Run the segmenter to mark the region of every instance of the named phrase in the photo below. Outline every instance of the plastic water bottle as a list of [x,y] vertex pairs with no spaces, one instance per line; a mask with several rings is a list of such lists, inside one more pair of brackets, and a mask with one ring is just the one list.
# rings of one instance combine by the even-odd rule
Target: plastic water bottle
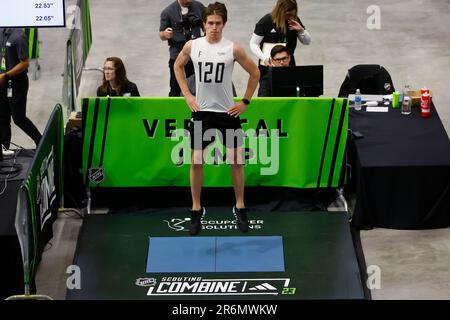
[[410,97],[411,96],[405,95],[403,99],[401,110],[401,112],[403,115],[407,115],[411,114],[411,105],[412,103]]
[[400,102],[399,100],[400,105],[402,104],[405,96],[405,92],[407,97],[408,95],[409,97],[410,86],[406,84],[403,89],[401,93],[400,94]]
[[357,89],[355,95],[355,100],[354,109],[357,110],[361,110],[361,98],[362,100],[361,96],[360,89]]

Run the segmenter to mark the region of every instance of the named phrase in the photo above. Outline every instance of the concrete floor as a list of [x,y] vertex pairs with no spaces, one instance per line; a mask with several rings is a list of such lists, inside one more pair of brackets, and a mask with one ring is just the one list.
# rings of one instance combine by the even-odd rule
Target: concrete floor
[[[324,64],[324,96],[336,96],[347,71],[351,66],[362,63],[376,63],[382,65],[390,72],[397,90],[407,84],[416,89],[426,84],[433,92],[435,104],[448,133],[450,129],[450,94],[448,78],[450,71],[450,0],[410,0],[399,3],[386,0],[376,1],[381,11],[380,30],[369,30],[366,23],[370,15],[367,11],[374,1],[364,0],[315,1],[301,1],[300,16],[312,36],[311,46],[299,45],[295,56],[299,64]],[[123,58],[130,79],[137,84],[142,96],[166,96],[168,92],[168,46],[158,38],[159,12],[172,1],[166,0],[97,0],[91,2],[93,45],[87,61],[86,67],[101,67],[106,56],[118,56]],[[450,228],[437,230],[407,231],[378,229],[360,232],[367,265],[379,265],[381,272],[381,289],[372,290],[373,299],[450,299]],[[28,116],[43,130],[54,105],[61,100],[64,47],[69,29],[41,29],[41,78],[30,82]],[[39,292],[62,300],[65,295],[65,271],[73,256],[80,220],[63,216],[55,223],[55,237],[50,248],[45,252],[37,277]],[[229,0],[224,2],[229,10],[229,22],[225,29],[225,36],[242,44],[249,53],[248,42],[258,19],[271,10],[275,0],[251,0],[245,1]],[[80,93],[82,97],[94,95],[102,74],[95,71],[84,72]],[[234,80],[239,96],[245,91],[246,77],[241,68],[235,67]],[[33,147],[31,140],[14,127],[13,141],[25,147]],[[70,6],[76,1],[68,0],[65,5]]]

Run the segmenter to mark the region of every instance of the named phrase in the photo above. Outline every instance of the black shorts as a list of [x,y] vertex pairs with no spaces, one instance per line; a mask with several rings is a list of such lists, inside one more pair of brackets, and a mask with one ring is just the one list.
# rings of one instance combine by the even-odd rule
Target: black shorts
[[232,149],[243,146],[244,140],[244,136],[241,125],[240,118],[231,116],[229,114],[222,112],[199,111],[193,113],[189,129],[191,144],[191,148],[197,150],[204,150],[209,144],[213,143],[218,136],[222,144],[228,148],[232,148]]

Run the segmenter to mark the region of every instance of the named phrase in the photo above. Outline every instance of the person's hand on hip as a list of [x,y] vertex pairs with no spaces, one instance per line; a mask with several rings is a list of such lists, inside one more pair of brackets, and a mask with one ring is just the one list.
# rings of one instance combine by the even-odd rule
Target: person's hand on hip
[[247,106],[242,102],[243,101],[237,103],[226,112],[231,116],[237,117],[241,114],[245,112]]
[[195,95],[189,94],[185,96],[185,99],[188,105],[192,112],[195,112],[200,111],[199,107],[197,103]]

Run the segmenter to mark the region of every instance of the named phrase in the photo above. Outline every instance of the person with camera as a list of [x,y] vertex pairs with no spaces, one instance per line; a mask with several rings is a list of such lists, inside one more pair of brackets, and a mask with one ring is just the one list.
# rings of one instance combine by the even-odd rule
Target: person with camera
[[[168,41],[170,57],[169,61],[170,77],[170,89],[169,96],[181,96],[181,91],[175,76],[174,69],[174,63],[184,45],[188,41],[201,37],[202,27],[202,14],[205,6],[200,2],[195,0],[176,0],[162,11],[160,18],[160,30],[159,35],[161,40]],[[191,61],[185,67],[186,76],[188,77],[194,74],[194,68]]]
[[295,65],[294,53],[297,45],[297,39],[304,45],[309,45],[311,41],[311,37],[298,16],[298,6],[296,0],[277,0],[272,12],[265,15],[257,22],[254,32],[250,41],[250,49],[259,59],[259,67],[261,75],[258,92],[258,96],[270,96],[270,77],[269,68],[273,66],[270,54],[271,50],[275,45],[282,44],[288,48],[291,54],[290,65]]

